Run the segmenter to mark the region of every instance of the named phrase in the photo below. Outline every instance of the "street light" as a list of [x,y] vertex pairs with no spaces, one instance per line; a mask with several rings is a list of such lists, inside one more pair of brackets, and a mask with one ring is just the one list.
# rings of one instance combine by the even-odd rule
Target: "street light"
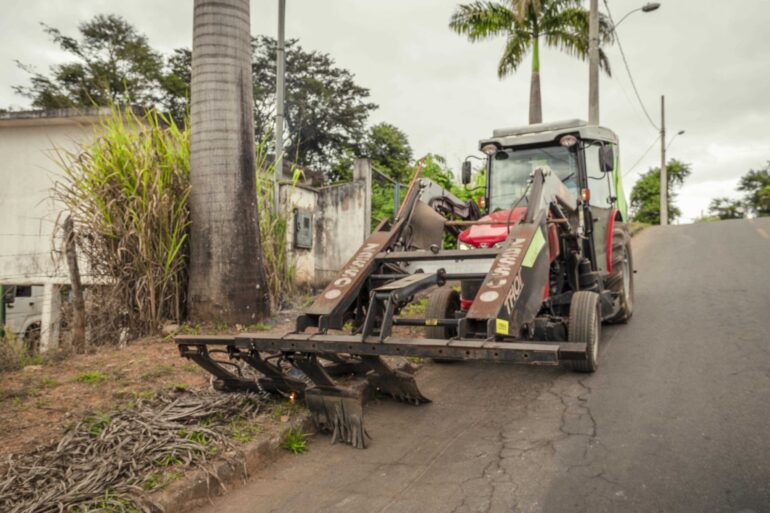
[[678,132],[671,138],[666,146],[666,149],[668,149],[671,145],[676,137],[685,133],[685,130],[681,130]]
[[660,3],[652,2],[644,5],[636,9],[630,11],[623,16],[618,22],[613,25],[612,30],[614,31],[627,17],[636,12],[641,11],[645,13],[651,12],[657,10],[661,5]]
[[[589,125],[597,126],[599,123],[599,27],[598,0],[590,0],[589,23],[589,49],[588,53],[589,61]],[[619,22],[614,24],[610,30],[614,32],[619,25],[629,16],[633,13],[639,11],[646,13],[654,11],[660,7],[660,3],[654,2],[650,2],[642,6],[627,13],[621,18]]]

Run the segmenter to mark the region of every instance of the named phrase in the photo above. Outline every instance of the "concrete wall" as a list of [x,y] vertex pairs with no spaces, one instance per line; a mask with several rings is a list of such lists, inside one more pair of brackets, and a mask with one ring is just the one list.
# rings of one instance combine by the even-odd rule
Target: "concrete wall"
[[[281,186],[282,204],[292,210],[292,215],[287,232],[287,244],[297,269],[297,280],[300,284],[321,287],[327,284],[361,245],[369,234],[371,214],[371,172],[369,162],[362,159],[357,161],[353,182],[317,188],[301,186],[293,187],[285,184]],[[293,212],[298,210],[313,213],[313,238],[312,249],[294,248],[295,228]]]

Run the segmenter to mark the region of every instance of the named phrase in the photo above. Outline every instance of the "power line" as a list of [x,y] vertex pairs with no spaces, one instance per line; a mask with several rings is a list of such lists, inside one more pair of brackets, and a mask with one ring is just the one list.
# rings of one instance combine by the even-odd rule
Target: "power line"
[[623,174],[624,177],[628,175],[646,156],[653,147],[658,141],[660,138],[660,133],[652,142],[649,146],[639,158],[631,167],[630,169]]
[[[615,34],[624,65],[626,70],[636,97],[644,113],[650,123],[656,130],[660,130],[658,126],[653,121],[643,102],[639,93],[633,77],[626,57],[622,45],[619,34],[615,30]],[[614,30],[615,24],[607,0],[603,0],[606,9]]]

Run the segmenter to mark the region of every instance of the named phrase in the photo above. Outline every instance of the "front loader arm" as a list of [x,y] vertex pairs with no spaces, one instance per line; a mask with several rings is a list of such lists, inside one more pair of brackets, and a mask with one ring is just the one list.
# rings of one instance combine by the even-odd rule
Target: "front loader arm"
[[358,302],[368,300],[364,288],[367,281],[378,269],[377,254],[398,250],[427,249],[440,242],[446,227],[446,218],[441,214],[451,207],[451,215],[471,221],[479,217],[478,207],[466,205],[448,191],[429,179],[419,177],[419,173],[414,177],[393,222],[383,221],[366,240],[314,302],[297,320],[297,332],[304,332],[307,327],[316,327],[323,332],[329,329],[341,329],[348,315]]
[[512,226],[500,252],[478,291],[464,321],[460,325],[460,335],[483,332],[491,339],[503,337],[530,338],[534,328],[533,322],[540,310],[548,283],[550,260],[547,248],[547,230],[548,214],[551,209],[575,204],[575,199],[559,179],[547,168],[537,168],[533,174],[526,213],[521,223]]

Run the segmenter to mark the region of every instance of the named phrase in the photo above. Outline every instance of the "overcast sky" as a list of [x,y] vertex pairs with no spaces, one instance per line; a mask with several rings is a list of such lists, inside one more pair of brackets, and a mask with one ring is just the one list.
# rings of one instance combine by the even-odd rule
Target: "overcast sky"
[[[502,82],[495,74],[503,40],[472,44],[446,27],[457,2],[450,0],[287,0],[287,37],[299,38],[303,47],[331,53],[339,65],[352,71],[360,84],[370,89],[372,100],[380,106],[370,120],[392,122],[407,133],[417,156],[430,152],[446,155],[454,169],[495,127],[525,125],[528,118],[529,65]],[[701,0],[663,0],[661,8],[653,13],[634,13],[617,28],[637,85],[655,124],[660,124],[660,94],[666,94],[668,138],[679,130],[687,130],[669,148],[669,156],[692,164],[693,173],[678,197],[686,221],[698,216],[714,196],[734,196],[738,177],[770,160],[770,35],[770,3],[766,0],[743,0],[736,2],[705,2]],[[151,45],[163,51],[192,44],[192,0],[58,0],[3,0],[4,13],[0,20],[0,106],[27,107],[27,101],[13,93],[11,85],[26,83],[26,76],[14,63],[15,58],[43,70],[67,57],[54,48],[38,24],[44,22],[74,36],[77,24],[100,12],[121,14],[149,38]],[[658,136],[637,103],[616,46],[608,50],[614,77],[601,79],[601,123],[617,131],[621,142],[621,164],[626,173]],[[552,50],[541,51],[541,74],[545,122],[587,116],[587,64]],[[276,34],[277,0],[251,0],[253,34]],[[660,163],[658,144],[624,177],[627,194],[639,173]],[[608,0],[616,21],[647,0]]]

